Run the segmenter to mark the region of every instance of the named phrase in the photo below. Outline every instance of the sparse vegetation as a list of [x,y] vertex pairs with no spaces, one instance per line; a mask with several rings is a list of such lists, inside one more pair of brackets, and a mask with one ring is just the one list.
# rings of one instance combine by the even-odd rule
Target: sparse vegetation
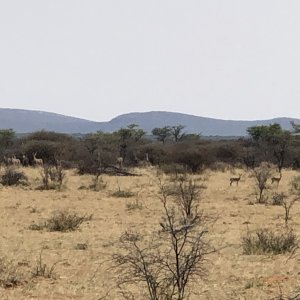
[[141,210],[143,206],[142,205],[137,198],[135,201],[130,202],[126,203],[126,208],[128,211],[137,210]]
[[14,262],[5,258],[0,258],[0,287],[7,289],[8,288],[13,288],[21,284],[22,284],[22,280],[17,268],[17,264]]
[[61,165],[56,165],[55,167],[47,165],[44,165],[42,169],[40,170],[40,174],[42,182],[42,185],[38,187],[38,189],[43,190],[59,189],[62,187],[63,181],[65,177],[65,173]]
[[[257,139],[255,135],[237,140],[208,140],[204,137],[184,133],[183,128],[170,126],[170,135],[163,141],[150,140],[134,125],[113,133],[98,133],[75,137],[45,132],[19,137],[11,135],[0,137],[1,170],[0,203],[0,231],[1,257],[11,254],[12,259],[2,258],[0,265],[0,299],[21,299],[25,295],[34,298],[72,298],[75,294],[80,299],[97,297],[101,299],[174,299],[235,299],[241,297],[249,299],[277,299],[279,284],[286,294],[296,290],[299,225],[297,219],[299,214],[300,178],[296,169],[300,167],[300,139],[296,136],[289,136],[286,144],[277,133],[278,125],[268,129],[268,135]],[[2,180],[8,168],[27,176],[16,184],[27,184],[21,188],[17,187],[5,188]],[[61,279],[54,281],[57,265],[62,257],[71,257],[59,265]],[[266,228],[247,233],[240,240],[239,231],[248,228]],[[22,159],[23,155],[28,159],[23,166],[13,165],[13,159]],[[243,182],[236,188],[230,187],[230,178],[239,179]],[[44,162],[43,166],[35,166],[33,153]],[[117,157],[122,157],[123,173],[118,172]],[[115,268],[106,268],[112,253]],[[212,246],[220,247],[220,255],[208,255],[215,250]],[[46,249],[36,260],[35,250]],[[270,204],[248,206],[248,202]],[[84,223],[90,220],[92,213],[96,216],[90,224]],[[269,130],[277,132],[273,140]],[[210,220],[216,220],[211,230]],[[140,175],[131,178],[131,172]],[[257,197],[253,197],[253,184]],[[208,211],[210,219],[203,213]],[[23,229],[30,223],[29,230]],[[160,184],[156,185],[159,176]]]
[[27,178],[24,174],[23,172],[19,171],[12,167],[7,167],[5,170],[5,171],[1,178],[1,184],[5,186],[10,186],[22,184],[26,184]]
[[278,206],[282,206],[285,198],[288,197],[283,193],[275,193],[272,197],[272,205]]
[[248,233],[243,238],[242,236],[242,241],[243,253],[247,255],[275,254],[275,255],[287,253],[292,253],[298,248],[299,242],[295,234],[292,230],[287,230],[282,232],[276,233],[272,231],[265,229],[259,229],[252,233]]
[[57,264],[61,262],[59,261],[55,262],[55,263],[50,266],[49,266],[44,262],[42,254],[44,249],[42,249],[36,262],[36,265],[32,272],[32,277],[37,277],[50,278],[55,279],[56,277],[56,275],[54,271]]
[[255,185],[257,190],[256,193],[256,199],[258,203],[266,203],[267,199],[268,199],[264,192],[268,189],[269,189],[267,182],[270,178],[272,173],[272,168],[269,164],[264,162],[260,166],[255,168],[252,173],[255,180]]
[[88,215],[90,216],[85,215],[81,216],[74,212],[64,211],[57,211],[48,219],[43,223],[39,224],[31,224],[29,228],[32,230],[41,230],[46,229],[49,231],[58,231],[62,232],[73,231],[79,228],[79,227],[83,222],[88,221],[92,219],[92,215]]
[[[120,287],[129,286],[136,283],[143,283],[149,299],[173,299],[184,300],[190,287],[190,284],[195,278],[204,276],[206,269],[204,265],[207,255],[213,251],[206,238],[207,231],[203,215],[198,213],[197,206],[197,202],[199,194],[196,191],[196,186],[189,180],[186,186],[184,177],[179,184],[179,194],[181,200],[171,201],[163,183],[160,180],[160,198],[163,208],[163,216],[160,224],[161,230],[158,234],[154,231],[147,243],[139,233],[125,232],[120,239],[120,247],[125,251],[122,253],[117,253],[113,255],[113,262],[118,274],[118,284]],[[182,204],[188,203],[187,207]]]
[[121,190],[119,186],[119,189],[118,190],[111,193],[112,198],[113,197],[120,198],[130,198],[136,195],[134,194],[136,193],[134,193],[130,191]]

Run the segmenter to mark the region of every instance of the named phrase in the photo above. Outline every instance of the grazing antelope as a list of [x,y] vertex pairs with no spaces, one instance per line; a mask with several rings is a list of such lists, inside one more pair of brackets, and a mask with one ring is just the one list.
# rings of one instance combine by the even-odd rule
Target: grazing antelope
[[278,182],[277,183],[278,186],[280,181],[281,181],[282,175],[280,171],[280,176],[278,177],[272,177],[271,180],[272,185],[274,182]]
[[37,153],[33,153],[33,162],[34,164],[39,166],[43,166],[43,160],[40,158],[36,158]]
[[120,169],[124,168],[123,167],[123,157],[118,157],[117,159],[117,163]]
[[20,166],[21,164],[21,163],[20,159],[16,158],[16,157],[14,154],[11,159],[12,164],[15,166]]
[[238,184],[241,178],[242,174],[239,174],[239,177],[234,177],[230,178],[230,186],[232,186],[232,183],[235,182],[236,182],[237,187],[238,185]]

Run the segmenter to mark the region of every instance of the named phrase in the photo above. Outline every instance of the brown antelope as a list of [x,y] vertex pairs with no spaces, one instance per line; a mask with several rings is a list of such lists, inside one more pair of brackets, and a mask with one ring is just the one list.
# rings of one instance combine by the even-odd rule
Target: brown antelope
[[20,159],[16,158],[16,157],[14,154],[11,159],[12,164],[15,166],[20,166],[21,164],[21,163]]
[[280,171],[280,176],[278,177],[272,177],[271,180],[271,184],[274,184],[272,183],[277,182],[277,185],[279,185],[280,180],[281,182],[282,175]]
[[33,162],[34,164],[39,166],[43,166],[43,160],[40,158],[36,158],[37,153],[33,153]]
[[241,178],[242,174],[239,174],[239,177],[234,177],[230,178],[230,186],[232,186],[232,183],[235,182],[236,182],[236,184],[237,186]]

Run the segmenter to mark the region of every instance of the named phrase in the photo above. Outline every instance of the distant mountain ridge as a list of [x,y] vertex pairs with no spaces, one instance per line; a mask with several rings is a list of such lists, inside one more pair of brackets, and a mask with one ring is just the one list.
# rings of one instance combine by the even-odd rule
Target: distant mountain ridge
[[18,133],[28,133],[44,129],[45,130],[71,134],[78,133],[84,134],[99,131],[112,132],[133,123],[138,125],[149,134],[153,128],[158,127],[178,125],[180,124],[185,126],[185,131],[189,133],[200,133],[205,136],[244,136],[248,127],[260,125],[266,125],[274,123],[279,123],[284,129],[289,130],[292,128],[290,122],[300,123],[300,119],[282,117],[268,120],[243,121],[235,120],[225,120],[203,117],[180,113],[160,111],[142,112],[135,112],[120,115],[107,122],[97,122],[59,114],[40,111],[0,108],[0,129],[11,128]]

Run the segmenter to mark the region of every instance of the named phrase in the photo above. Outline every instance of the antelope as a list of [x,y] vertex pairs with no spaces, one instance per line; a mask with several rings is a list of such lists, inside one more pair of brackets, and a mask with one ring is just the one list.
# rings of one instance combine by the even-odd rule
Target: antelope
[[16,158],[16,157],[14,154],[11,159],[12,164],[15,166],[20,166],[21,164],[21,163],[20,159]]
[[235,182],[236,182],[237,187],[238,185],[238,184],[241,178],[242,174],[239,174],[239,177],[234,177],[230,178],[230,186],[232,186],[232,183]]
[[40,158],[36,158],[37,153],[33,153],[33,163],[36,165],[43,166],[43,160]]
[[24,167],[25,165],[25,167],[29,165],[29,160],[27,156],[25,155],[27,154],[23,154],[22,157],[22,163]]
[[11,158],[4,156],[4,160],[6,164],[6,165],[10,165],[12,162],[12,158]]
[[282,175],[280,171],[280,176],[278,177],[272,177],[271,180],[271,184],[274,184],[272,183],[277,182],[277,185],[279,185],[280,180],[281,182]]
[[123,157],[118,157],[117,159],[117,163],[120,169],[124,168],[123,167]]

